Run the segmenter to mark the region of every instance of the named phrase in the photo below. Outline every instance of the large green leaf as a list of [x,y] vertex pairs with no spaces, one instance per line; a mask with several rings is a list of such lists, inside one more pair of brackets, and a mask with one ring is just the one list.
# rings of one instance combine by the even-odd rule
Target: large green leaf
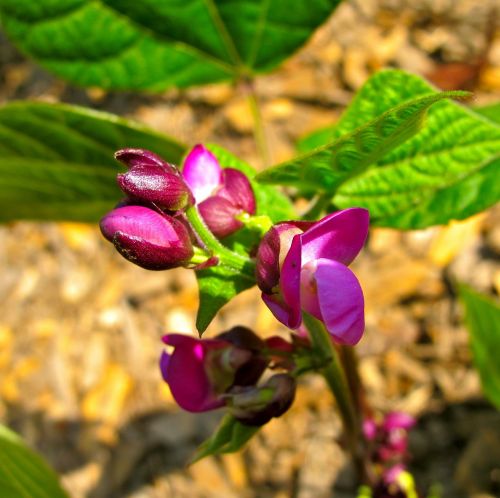
[[[430,107],[424,127],[418,134],[380,159],[374,167],[341,185],[333,197],[335,207],[363,206],[369,209],[373,224],[406,229],[419,228],[447,222],[451,219],[463,219],[488,207],[500,199],[500,183],[498,179],[500,172],[500,127],[493,122],[454,102],[442,101]],[[360,91],[337,124],[329,129],[324,129],[305,138],[299,145],[303,151],[352,132],[367,120],[376,118],[399,103],[408,101],[436,91],[428,83],[416,76],[398,70],[387,70],[374,75]]]
[[27,447],[20,437],[4,426],[0,425],[0,497],[5,498],[69,498],[59,483],[59,479],[52,469],[48,466],[40,456]]
[[194,463],[208,456],[235,452],[242,448],[248,441],[258,431],[260,427],[251,426],[245,425],[238,421],[233,416],[228,414],[222,420],[219,426],[211,437],[201,444],[192,458],[190,463]]
[[[197,272],[199,291],[199,305],[196,325],[200,334],[204,332],[218,311],[228,302],[239,293],[255,285],[255,279],[227,267],[216,266]],[[223,148],[210,143],[209,148],[216,156],[222,166],[238,169],[246,174],[250,180],[256,197],[257,215],[267,215],[275,222],[291,219],[295,217],[292,205],[288,197],[271,185],[261,185],[255,179],[255,171],[252,167]],[[260,234],[244,228],[233,235],[223,240],[223,243],[235,251],[248,255],[248,251],[257,245],[260,238]]]
[[178,163],[186,148],[172,139],[154,132],[136,123],[130,122],[113,115],[61,104],[31,103],[17,102],[0,108],[0,221],[20,219],[96,221],[123,196],[116,185],[116,175],[120,168],[113,155],[116,150],[125,147],[137,147],[153,150],[170,162]]
[[38,61],[49,70],[64,78],[81,85],[96,85],[106,88],[159,90],[172,86],[185,87],[196,84],[236,79],[273,68],[302,45],[319,25],[323,23],[338,5],[341,0],[312,0],[294,3],[292,9],[288,0],[95,0],[0,0],[0,13],[4,29],[21,50]]
[[479,372],[484,392],[488,399],[500,410],[500,363],[498,359],[498,352],[500,348],[500,308],[499,304],[465,286],[460,286],[460,296],[465,307],[467,324],[470,334],[471,344],[475,365]]
[[412,137],[421,129],[425,115],[430,106],[446,98],[462,96],[462,92],[441,92],[414,99],[404,104],[393,107],[376,118],[333,141],[284,163],[271,168],[259,174],[257,178],[263,182],[286,184],[304,188],[314,189],[320,192],[333,194],[342,184],[366,171],[369,166],[374,164],[390,151]]

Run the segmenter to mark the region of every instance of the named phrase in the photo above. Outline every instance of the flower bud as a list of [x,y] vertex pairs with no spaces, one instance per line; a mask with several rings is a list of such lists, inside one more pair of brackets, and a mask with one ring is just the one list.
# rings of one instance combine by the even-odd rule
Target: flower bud
[[134,200],[145,201],[165,210],[174,211],[182,209],[193,202],[193,197],[181,174],[176,167],[166,162],[151,152],[143,149],[122,149],[115,154],[116,159],[122,162],[130,168],[128,172],[117,176],[117,182],[122,191]]
[[103,217],[100,222],[101,231],[105,238],[114,244],[119,253],[128,260],[143,268],[151,270],[163,270],[181,266],[187,263],[193,255],[193,249],[189,234],[184,225],[176,219],[143,206],[128,205],[115,209]]
[[261,386],[245,387],[236,386],[230,390],[228,394],[230,411],[234,417],[244,424],[252,426],[259,426],[263,425],[273,418],[283,415],[290,407],[295,397],[296,385],[295,379],[289,375],[285,374],[276,374],[269,378],[269,380]]

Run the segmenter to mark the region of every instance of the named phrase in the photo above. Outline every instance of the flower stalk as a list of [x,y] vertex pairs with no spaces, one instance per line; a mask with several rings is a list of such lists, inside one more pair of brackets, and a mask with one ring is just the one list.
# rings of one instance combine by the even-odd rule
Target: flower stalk
[[254,281],[255,265],[251,259],[242,255],[232,251],[222,244],[220,242],[209,229],[200,215],[196,205],[191,205],[185,210],[186,217],[204,245],[207,250],[213,255],[218,257],[221,265],[229,267],[241,272],[244,276]]
[[369,478],[364,456],[360,416],[356,409],[355,393],[351,392],[349,383],[338,354],[332,342],[331,337],[321,321],[304,312],[303,317],[304,324],[309,332],[313,347],[326,359],[330,358],[330,361],[320,370],[337,402],[347,440],[347,444],[362,482],[367,482]]

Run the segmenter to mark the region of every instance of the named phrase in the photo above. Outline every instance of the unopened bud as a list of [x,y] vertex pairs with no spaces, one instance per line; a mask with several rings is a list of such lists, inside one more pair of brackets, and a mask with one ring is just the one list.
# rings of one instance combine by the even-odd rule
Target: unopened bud
[[124,149],[116,152],[115,157],[130,168],[128,172],[117,176],[117,182],[123,192],[133,199],[154,204],[158,208],[171,211],[181,210],[194,201],[193,197],[180,172],[176,167],[166,162],[151,152],[143,149]]
[[117,250],[123,257],[141,267],[151,270],[163,270],[185,265],[193,255],[193,249],[189,234],[183,224],[175,218],[155,211],[146,207],[129,205],[115,209],[103,217],[100,222],[101,231],[105,238],[114,244]]

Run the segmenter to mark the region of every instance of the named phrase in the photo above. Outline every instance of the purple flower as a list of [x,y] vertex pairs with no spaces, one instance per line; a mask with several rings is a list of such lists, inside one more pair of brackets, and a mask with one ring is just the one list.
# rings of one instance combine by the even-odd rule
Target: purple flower
[[372,418],[364,420],[363,425],[363,432],[365,437],[372,447],[373,459],[379,462],[397,462],[403,460],[407,457],[408,443],[408,432],[416,423],[415,418],[408,414],[403,412],[389,412],[379,423]]
[[263,237],[257,253],[257,283],[262,291],[262,298],[278,320],[291,329],[297,329],[302,323],[301,311],[306,311],[324,323],[328,331],[337,342],[352,345],[359,341],[364,330],[364,300],[361,287],[356,277],[348,267],[361,249],[367,237],[369,218],[368,210],[360,208],[351,208],[330,214],[317,222],[284,222],[275,226]]
[[171,216],[153,210],[143,206],[128,205],[114,209],[103,217],[100,222],[101,231],[105,238],[114,244],[119,253],[128,260],[146,269],[153,270],[163,270],[181,266],[187,263],[193,255],[193,249],[189,233],[183,223]]
[[183,409],[193,412],[200,412],[214,409],[225,405],[227,401],[226,392],[237,383],[242,386],[256,383],[267,366],[267,362],[260,356],[260,350],[265,344],[253,332],[243,327],[236,327],[213,339],[198,339],[190,336],[179,334],[169,334],[163,337],[163,343],[174,348],[172,353],[164,351],[160,360],[160,367],[164,379],[168,384],[175,400]]
[[241,171],[230,168],[222,168],[214,155],[202,145],[196,145],[188,155],[185,160],[182,174],[186,183],[190,187],[201,215],[209,228],[218,237],[223,238],[240,229],[244,224],[235,217],[244,213],[255,214],[256,207],[254,194],[249,180]]
[[122,191],[135,201],[150,203],[163,210],[174,211],[185,208],[188,204],[193,203],[193,197],[180,172],[176,167],[164,161],[158,156],[148,150],[127,148],[115,152],[115,158],[129,167],[129,172],[117,175],[117,182]]

